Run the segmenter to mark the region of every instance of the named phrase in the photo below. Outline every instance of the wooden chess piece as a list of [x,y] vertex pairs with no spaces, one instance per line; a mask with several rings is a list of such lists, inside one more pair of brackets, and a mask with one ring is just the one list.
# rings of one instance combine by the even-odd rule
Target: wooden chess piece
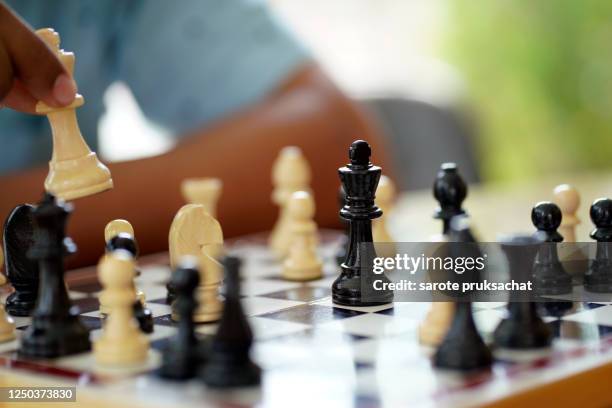
[[4,263],[4,253],[2,247],[0,246],[0,286],[6,285],[7,281],[5,276],[1,271],[3,269]]
[[279,257],[284,258],[288,252],[290,231],[286,206],[292,193],[296,191],[306,191],[312,193],[310,188],[311,172],[309,164],[298,147],[290,146],[282,149],[273,166],[272,177],[274,188],[272,195],[272,200],[279,208],[279,214],[278,219],[270,235],[269,241],[269,245],[273,252]]
[[317,226],[313,219],[315,212],[315,204],[313,199],[309,192],[299,191],[293,193],[287,205],[287,212],[291,236],[291,244],[289,249],[289,253],[283,264],[282,277],[288,280],[299,281],[306,281],[316,279],[322,277],[322,263],[317,254],[315,245],[312,244],[317,240],[313,237],[317,235]]
[[91,347],[88,328],[81,322],[78,312],[73,306],[69,297],[65,280],[64,257],[76,251],[76,246],[70,238],[65,236],[66,223],[72,207],[61,200],[57,200],[53,195],[46,193],[42,201],[37,205],[32,214],[36,238],[27,255],[38,262],[41,281],[35,309],[33,313],[32,323],[23,334],[19,351],[20,355],[32,358],[54,358],[88,351]]
[[[49,167],[50,171],[45,181],[45,190],[65,200],[71,200],[104,191],[113,187],[113,183],[108,168],[98,160],[96,154],[92,152],[84,140],[79,129],[76,114],[76,109],[84,104],[84,98],[78,93],[74,101],[69,106],[58,108],[49,106],[42,102],[38,102],[35,109],[37,113],[46,115],[51,126],[53,137],[53,152]],[[69,73],[73,74],[75,58],[74,54],[60,49],[60,37],[53,29],[45,28],[36,32],[56,54]]]
[[383,215],[379,218],[372,221],[373,242],[378,243],[385,243],[381,245],[376,245],[377,253],[379,256],[390,257],[394,256],[396,252],[394,241],[389,232],[387,226],[387,220],[393,206],[396,196],[396,189],[392,180],[383,174],[380,179],[376,193],[376,197],[375,201],[377,206],[383,211]]
[[222,191],[223,184],[221,180],[216,178],[195,178],[191,179],[182,180],[181,187],[181,191],[184,198],[188,203],[195,204],[199,204],[203,205],[206,211],[213,217],[217,218],[217,203]]
[[120,233],[124,233],[130,235],[131,237],[135,237],[133,226],[126,220],[122,219],[116,219],[111,221],[105,226],[104,235],[105,242],[109,242],[113,238],[119,235]]
[[[198,306],[194,314],[194,322],[199,323],[213,322],[220,318],[222,310],[222,304],[219,297],[219,289],[222,279],[222,267],[218,260],[223,251],[223,235],[221,227],[217,220],[208,213],[202,205],[196,204],[187,204],[180,209],[175,216],[170,229],[169,240],[170,263],[173,271],[179,266],[181,259],[187,256],[193,256],[199,259],[200,282],[196,290],[196,297],[198,301]],[[178,313],[173,312],[172,318],[178,321]],[[168,292],[174,293],[171,284]],[[174,294],[169,297],[174,298]]]
[[13,319],[7,314],[5,310],[4,305],[0,304],[0,343],[7,342],[15,339],[15,324]]
[[[446,242],[451,231],[451,221],[454,217],[463,215],[466,213],[462,206],[468,192],[467,186],[460,174],[455,163],[443,163],[440,168],[436,176],[433,187],[433,194],[439,205],[434,214],[434,218],[442,220],[442,234],[431,238],[435,242]],[[419,327],[419,341],[423,344],[434,346],[439,345],[449,330],[455,311],[455,304],[452,302],[434,302],[426,317]]]
[[95,342],[93,347],[95,359],[98,364],[109,366],[126,366],[143,363],[147,359],[149,348],[149,342],[146,336],[139,330],[137,321],[133,313],[133,306],[135,295],[132,284],[135,272],[134,258],[127,250],[117,250],[103,256],[98,267],[99,278],[104,288],[100,296],[109,307],[110,311],[103,328],[102,336]]
[[576,237],[575,228],[582,222],[576,214],[580,204],[580,196],[577,190],[573,186],[566,184],[558,185],[554,190],[554,201],[560,209],[562,214],[561,224],[558,230],[563,237],[563,242],[576,242]]
[[385,274],[376,275],[373,271],[373,261],[376,256],[372,235],[372,220],[381,216],[383,212],[374,204],[375,193],[382,170],[370,162],[371,149],[368,143],[362,140],[357,140],[350,145],[349,152],[349,164],[338,169],[339,177],[346,195],[346,205],[340,210],[340,216],[349,223],[349,241],[347,255],[340,267],[341,271],[340,276],[332,283],[332,299],[334,303],[349,306],[370,306],[391,303],[394,295],[393,291],[388,289],[374,290],[374,284],[375,279],[384,284],[391,282]]

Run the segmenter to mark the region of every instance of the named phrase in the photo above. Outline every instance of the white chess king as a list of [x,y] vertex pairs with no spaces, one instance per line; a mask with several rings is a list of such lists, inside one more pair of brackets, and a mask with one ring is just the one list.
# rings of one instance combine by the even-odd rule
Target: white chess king
[[[104,191],[113,187],[113,183],[108,168],[99,161],[95,153],[91,151],[81,135],[76,116],[76,108],[83,105],[85,99],[78,93],[71,105],[61,108],[51,107],[40,101],[35,107],[37,113],[46,114],[51,126],[53,137],[53,153],[49,166],[50,170],[45,181],[45,190],[65,200],[70,200],[87,196]],[[75,59],[74,54],[60,49],[60,37],[52,28],[38,29],[37,33],[49,47],[57,53],[58,57],[72,76]]]

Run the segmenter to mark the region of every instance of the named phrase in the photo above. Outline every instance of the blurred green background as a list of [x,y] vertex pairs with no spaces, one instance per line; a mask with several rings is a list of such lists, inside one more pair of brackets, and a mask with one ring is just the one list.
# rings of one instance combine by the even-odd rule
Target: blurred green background
[[591,0],[490,1],[449,0],[447,29],[443,52],[462,75],[467,86],[466,101],[473,112],[479,127],[477,147],[483,178],[491,180],[538,177],[544,172],[566,172],[610,168],[612,161],[612,2]]

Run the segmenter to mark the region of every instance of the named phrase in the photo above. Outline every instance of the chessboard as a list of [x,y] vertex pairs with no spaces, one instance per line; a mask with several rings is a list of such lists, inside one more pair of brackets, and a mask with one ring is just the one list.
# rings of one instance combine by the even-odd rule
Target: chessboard
[[[18,340],[0,345],[0,386],[77,386],[77,406],[159,407],[252,406],[306,407],[321,406],[347,407],[468,406],[480,405],[515,406],[540,401],[546,405],[575,406],[582,401],[592,405],[610,405],[612,397],[607,388],[607,379],[612,378],[612,303],[559,302],[542,309],[542,316],[556,334],[552,349],[542,352],[494,353],[495,363],[490,371],[470,375],[433,369],[430,359],[433,350],[418,343],[417,329],[431,305],[424,303],[409,302],[359,308],[334,305],[331,300],[330,284],[339,275],[334,255],[339,246],[338,233],[323,231],[319,252],[325,263],[323,278],[308,282],[291,282],[282,279],[280,265],[269,251],[263,235],[245,237],[227,245],[227,250],[242,257],[242,302],[255,336],[252,358],[263,368],[262,387],[213,392],[197,379],[181,382],[162,380],[156,374],[163,348],[176,330],[166,298],[166,288],[171,272],[166,255],[145,256],[139,260],[141,272],[135,285],[146,294],[147,304],[154,316],[154,332],[149,335],[151,349],[147,364],[122,369],[97,367],[91,352],[50,360],[27,360],[17,356]],[[96,282],[69,286],[69,293],[93,339],[100,335],[102,323],[98,298],[101,288]],[[487,342],[505,311],[505,305],[500,303],[475,303],[474,316],[479,330]],[[216,324],[201,324],[195,329],[203,339],[215,333]],[[19,334],[28,326],[30,319],[16,317]]]

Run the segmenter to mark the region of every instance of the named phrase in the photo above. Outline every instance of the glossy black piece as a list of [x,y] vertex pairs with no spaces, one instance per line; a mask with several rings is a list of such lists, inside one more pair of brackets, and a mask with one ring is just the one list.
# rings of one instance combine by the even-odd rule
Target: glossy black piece
[[67,292],[64,276],[64,256],[76,252],[76,247],[70,238],[65,237],[65,228],[68,217],[71,211],[71,206],[55,199],[53,195],[47,193],[33,212],[35,231],[35,242],[27,255],[38,262],[40,273],[40,290],[31,325],[26,330],[22,338],[19,354],[23,356],[38,358],[52,358],[84,352],[91,349],[88,330],[80,321],[76,308],[73,308]]
[[[109,252],[121,249],[127,251],[136,259],[139,254],[139,248],[136,239],[130,233],[121,232],[107,240],[106,249]],[[150,309],[144,307],[140,300],[136,300],[133,306],[134,314],[139,324],[141,331],[149,334],[154,331],[154,326],[153,315]]]
[[533,207],[531,215],[532,224],[537,228],[536,236],[544,242],[540,247],[535,260],[533,271],[533,282],[536,292],[541,295],[556,295],[570,293],[572,290],[572,281],[571,277],[565,270],[559,259],[557,247],[557,243],[562,242],[564,238],[557,232],[562,220],[562,214],[560,208],[555,204],[551,202],[540,202]]
[[251,329],[242,308],[240,300],[240,282],[239,271],[241,263],[239,258],[227,256],[223,262],[225,269],[225,302],[222,316],[216,334],[212,341],[206,363],[200,372],[200,376],[209,387],[226,388],[258,385],[261,380],[261,370],[250,358],[250,350],[253,340]]
[[[453,319],[446,335],[433,356],[433,363],[435,367],[455,370],[466,371],[485,369],[491,366],[493,360],[491,352],[478,332],[473,317],[471,301],[461,301],[456,303]],[[466,222],[457,222],[464,216],[458,216],[450,223],[451,229],[449,234],[452,242],[477,243]],[[455,246],[459,252],[471,252],[470,254],[464,253],[451,253],[451,256],[480,256],[481,254],[473,253],[476,246]],[[470,279],[477,279],[476,275]]]
[[34,243],[34,230],[32,213],[35,207],[28,204],[22,204],[13,209],[5,221],[3,239],[6,275],[14,290],[8,297],[6,301],[6,311],[15,316],[30,316],[35,307],[39,284],[39,272],[38,263],[28,257],[27,253]]
[[596,228],[590,233],[590,237],[597,241],[597,247],[595,259],[591,262],[588,270],[584,277],[584,286],[587,291],[599,293],[612,293],[612,200],[605,198],[600,198],[591,205],[590,212],[590,217]]
[[193,314],[198,304],[195,295],[195,290],[199,283],[199,273],[196,265],[183,264],[172,274],[172,282],[177,294],[177,298],[173,308],[179,317],[177,334],[171,339],[163,353],[163,361],[158,373],[161,377],[178,380],[186,380],[195,376],[202,362],[202,357],[195,333],[195,327],[193,319]]
[[[345,261],[347,253],[348,239],[349,230],[348,232],[348,223],[341,218],[344,225],[344,233],[340,239],[340,245],[338,250],[335,255],[336,262],[338,266],[342,266],[340,265]],[[343,208],[346,203],[346,195],[341,185],[338,192],[339,211]]]
[[[507,315],[499,324],[493,334],[493,342],[495,347],[510,349],[532,349],[548,347],[552,344],[552,332],[550,328],[539,316],[535,302],[516,302],[511,299],[507,306]],[[531,272],[541,241],[538,237],[517,235],[502,241],[500,245],[509,263],[510,278],[519,281],[525,281]]]
[[[375,193],[381,174],[381,168],[370,163],[371,150],[369,144],[362,140],[357,140],[351,144],[349,151],[350,163],[338,170],[343,189],[346,193],[346,203],[340,211],[340,216],[349,223],[349,239],[347,253],[344,261],[341,265],[341,274],[332,285],[332,301],[337,304],[353,306],[365,306],[385,304],[393,301],[393,290],[377,291],[371,290],[366,294],[362,293],[362,288],[372,288],[372,283],[375,279],[390,282],[384,274],[376,276],[368,266],[376,255],[372,245],[371,251],[364,251],[360,243],[373,243],[371,220],[381,216],[383,211],[374,204]],[[362,276],[362,271],[369,272]]]
[[443,234],[448,234],[450,230],[450,222],[453,217],[467,213],[462,207],[463,202],[467,196],[467,186],[465,182],[458,172],[457,167],[455,163],[443,163],[440,168],[433,186],[433,195],[439,204],[439,208],[434,212],[434,218],[439,219],[443,221]]

